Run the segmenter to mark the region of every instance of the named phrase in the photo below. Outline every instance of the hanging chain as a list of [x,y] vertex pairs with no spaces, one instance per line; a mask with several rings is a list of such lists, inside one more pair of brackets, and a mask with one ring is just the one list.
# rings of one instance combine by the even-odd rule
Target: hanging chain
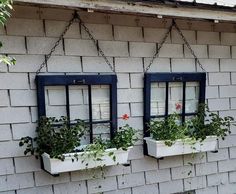
[[68,24],[65,28],[65,29],[62,33],[59,38],[55,43],[51,50],[50,50],[49,54],[46,55],[45,58],[44,62],[40,65],[39,69],[36,72],[36,74],[37,76],[46,65],[48,61],[51,57],[53,53],[64,37],[67,32],[70,28],[73,23],[78,19],[81,25],[87,33],[88,34],[90,39],[91,39],[98,50],[100,54],[104,59],[107,64],[114,73],[115,71],[115,69],[114,69],[112,64],[109,61],[102,50],[99,46],[97,42],[93,36],[90,32],[88,28],[86,27],[84,23],[81,19],[77,12],[75,10],[75,12],[72,19],[70,20]]
[[180,35],[182,39],[190,51],[196,62],[203,71],[206,72],[206,71],[203,67],[203,66],[197,57],[190,45],[180,29],[177,25],[174,19],[173,18],[171,26],[169,28],[165,34],[156,52],[152,58],[149,64],[145,70],[146,73],[150,68],[154,61],[158,56],[161,48],[162,48],[173,28],[174,27],[175,27],[177,31]]
[[173,22],[174,26],[180,35],[182,39],[190,51],[196,62],[203,71],[206,72],[206,71],[196,55],[190,45],[180,29],[177,25],[175,21],[173,19]]

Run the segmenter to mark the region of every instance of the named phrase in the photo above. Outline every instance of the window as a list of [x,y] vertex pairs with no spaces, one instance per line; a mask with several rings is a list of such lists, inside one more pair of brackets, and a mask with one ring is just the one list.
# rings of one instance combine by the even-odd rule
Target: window
[[75,119],[80,119],[85,121],[89,128],[89,133],[87,138],[88,142],[84,143],[92,143],[94,138],[97,135],[101,134],[109,136],[112,139],[117,128],[117,79],[116,75],[45,75],[38,75],[36,78],[37,87],[38,113],[39,117],[44,116],[54,116],[52,117],[66,116],[70,122],[69,124],[73,125]]
[[150,135],[148,131],[147,123],[149,123],[151,119],[166,118],[170,114],[177,112],[181,117],[181,121],[182,123],[189,118],[197,114],[198,104],[205,102],[205,89],[206,73],[146,73],[144,80],[144,124],[145,122],[144,131],[144,136],[147,137]]

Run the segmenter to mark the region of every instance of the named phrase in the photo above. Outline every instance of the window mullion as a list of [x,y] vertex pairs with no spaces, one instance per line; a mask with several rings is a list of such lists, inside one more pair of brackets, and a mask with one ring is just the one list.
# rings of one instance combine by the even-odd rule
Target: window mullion
[[182,101],[183,99],[182,104],[182,123],[186,122],[185,121],[185,108],[186,94],[186,83],[184,80],[183,85],[183,97]]
[[92,111],[92,96],[91,85],[88,85],[88,93],[89,107],[89,121],[90,135],[90,143],[93,143],[93,124],[92,120],[93,122]]
[[169,107],[168,109],[169,103],[169,82],[166,82],[166,93],[165,106],[165,116],[167,119],[168,115],[168,111]]
[[68,122],[69,126],[70,124],[70,108],[69,93],[69,86],[67,85],[65,86],[66,92],[66,110]]

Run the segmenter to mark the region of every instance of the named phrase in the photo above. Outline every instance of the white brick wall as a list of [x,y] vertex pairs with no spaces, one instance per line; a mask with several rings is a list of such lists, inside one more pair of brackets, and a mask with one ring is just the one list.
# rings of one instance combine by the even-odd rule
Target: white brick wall
[[[15,6],[15,10],[5,29],[0,28],[0,39],[4,45],[0,52],[9,54],[16,58],[17,62],[16,66],[6,67],[1,64],[0,83],[0,194],[70,194],[74,193],[87,194],[93,193],[116,194],[171,194],[186,191],[195,190],[196,194],[220,194],[233,193],[236,189],[236,159],[235,126],[232,130],[232,135],[226,138],[225,141],[219,140],[219,149],[217,154],[211,152],[192,155],[169,157],[159,160],[143,156],[142,140],[139,140],[129,154],[129,166],[117,166],[104,168],[105,180],[102,176],[100,169],[68,173],[64,173],[57,177],[53,177],[42,171],[40,165],[40,161],[31,156],[23,156],[23,149],[18,146],[19,140],[22,136],[35,136],[37,113],[36,88],[34,82],[35,72],[71,17],[74,11],[57,8],[44,8],[25,6]],[[118,79],[118,106],[119,126],[124,123],[120,116],[127,112],[131,117],[128,123],[142,132],[143,124],[143,73],[162,38],[170,21],[154,18],[117,14],[81,12],[81,17],[96,39],[116,71]],[[213,27],[211,22],[178,20],[180,26],[207,72],[207,80],[206,97],[210,110],[218,112],[223,116],[228,115],[236,116],[236,60],[236,36],[233,24],[226,23],[215,24]],[[50,74],[111,73],[111,71],[86,33],[77,21],[67,33],[64,40],[60,44],[42,72]],[[188,49],[183,43],[178,34],[174,29],[161,50],[159,58],[155,60],[149,71],[154,72],[200,72],[201,70],[196,64]],[[59,116],[65,111],[64,95],[56,90],[49,91],[49,98],[48,114]],[[83,104],[86,100],[86,96],[82,99],[82,90],[76,90],[71,90],[72,116],[87,118],[87,109]],[[101,88],[95,91],[96,101],[96,107],[94,104],[94,116],[98,117],[105,116],[99,112],[107,107],[97,104],[108,100],[108,93],[101,95],[105,88]],[[188,96],[192,95],[191,87],[188,91]],[[92,178],[96,174],[96,179]]]

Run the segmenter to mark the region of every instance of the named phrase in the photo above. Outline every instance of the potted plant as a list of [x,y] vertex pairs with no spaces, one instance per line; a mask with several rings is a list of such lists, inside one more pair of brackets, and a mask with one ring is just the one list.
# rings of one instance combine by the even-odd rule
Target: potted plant
[[[127,163],[128,159],[128,154],[133,145],[136,140],[135,134],[135,130],[127,124],[119,128],[112,140],[103,140],[100,138],[96,138],[93,144],[90,144],[82,146],[79,142],[86,131],[86,126],[84,122],[78,119],[74,125],[69,125],[67,117],[62,117],[60,119],[41,117],[38,124],[36,131],[38,135],[36,138],[26,137],[21,138],[19,145],[22,146],[26,144],[25,155],[30,153],[38,158],[40,156],[42,159],[44,169],[51,174],[57,174],[65,172],[108,166]],[[123,115],[123,119],[128,120],[128,115]]]
[[[234,119],[228,116],[223,118],[221,118],[218,114],[209,112],[208,107],[204,104],[200,104],[197,115],[182,124],[178,121],[180,120],[179,116],[176,112],[170,115],[165,119],[161,120],[151,120],[148,125],[151,136],[149,137],[145,137],[144,139],[147,145],[148,155],[158,158],[169,156],[180,155],[200,152],[213,151],[217,149],[217,139],[220,138],[224,139],[224,138],[230,131],[230,124]],[[176,103],[176,111],[181,110],[181,105]]]

